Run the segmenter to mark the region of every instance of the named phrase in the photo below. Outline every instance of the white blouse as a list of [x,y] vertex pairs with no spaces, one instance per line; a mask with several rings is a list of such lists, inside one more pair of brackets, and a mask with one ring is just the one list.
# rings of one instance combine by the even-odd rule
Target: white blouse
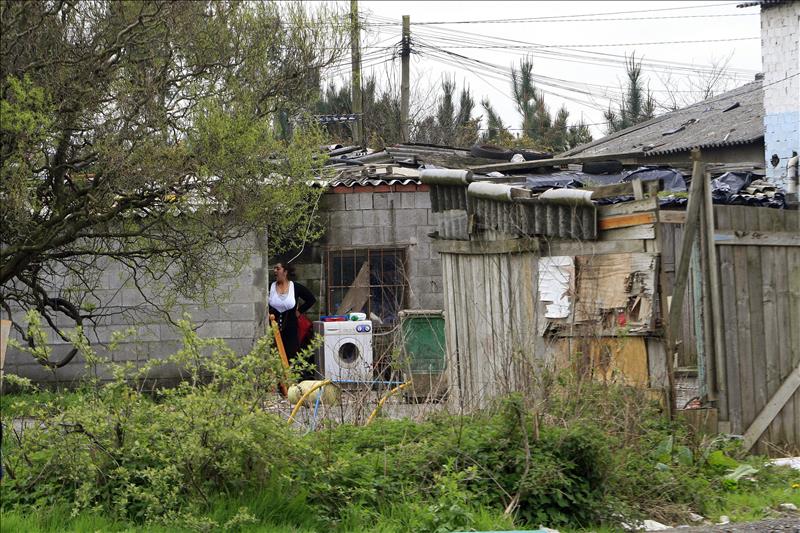
[[293,281],[289,281],[289,290],[284,294],[278,293],[276,282],[273,282],[270,287],[268,304],[279,312],[282,313],[295,307],[296,303]]

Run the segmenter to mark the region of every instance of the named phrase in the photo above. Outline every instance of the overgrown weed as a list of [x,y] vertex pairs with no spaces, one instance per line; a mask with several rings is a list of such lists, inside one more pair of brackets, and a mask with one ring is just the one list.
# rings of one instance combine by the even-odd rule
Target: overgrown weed
[[610,526],[645,518],[680,523],[689,511],[746,518],[760,517],[758,507],[796,500],[800,488],[792,488],[797,472],[765,466],[763,458],[739,459],[735,440],[690,438],[686,428],[667,419],[646,392],[612,383],[602,383],[570,369],[536,378],[543,388],[535,398],[516,394],[497,399],[489,408],[469,414],[436,413],[422,421],[378,419],[370,426],[324,423],[317,432],[302,435],[262,407],[285,376],[269,337],[260,340],[249,354],[238,356],[216,339],[198,339],[188,321],[182,323],[184,345],[170,360],[186,377],[176,388],[147,393],[141,385],[148,369],[100,361],[87,345],[80,346],[87,362],[109,364],[116,379],[105,386],[90,380],[66,402],[45,393],[16,410],[41,421],[11,435],[18,445],[4,448],[6,471],[2,494],[3,530],[23,524],[28,531],[83,530],[119,531],[141,527],[151,531],[442,531],[546,526],[568,528]]

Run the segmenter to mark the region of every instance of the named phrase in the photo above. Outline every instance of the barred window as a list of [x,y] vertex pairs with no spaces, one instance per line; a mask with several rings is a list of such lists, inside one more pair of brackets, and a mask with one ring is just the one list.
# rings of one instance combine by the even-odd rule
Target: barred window
[[327,257],[327,313],[332,314],[343,314],[349,312],[363,312],[378,325],[395,323],[399,311],[405,307],[407,288],[405,250],[401,248],[379,249],[363,249],[329,250]]

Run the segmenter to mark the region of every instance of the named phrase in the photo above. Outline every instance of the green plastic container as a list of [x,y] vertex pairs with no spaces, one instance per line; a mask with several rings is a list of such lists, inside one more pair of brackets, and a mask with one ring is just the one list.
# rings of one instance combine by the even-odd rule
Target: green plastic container
[[439,310],[404,310],[399,313],[403,343],[403,369],[412,374],[441,374],[445,368],[445,341],[443,312]]

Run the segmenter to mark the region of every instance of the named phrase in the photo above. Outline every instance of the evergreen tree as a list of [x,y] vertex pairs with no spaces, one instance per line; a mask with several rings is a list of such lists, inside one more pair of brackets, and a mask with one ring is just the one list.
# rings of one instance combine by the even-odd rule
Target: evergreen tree
[[607,126],[607,133],[613,133],[651,119],[655,116],[655,102],[649,89],[645,90],[641,67],[641,61],[637,62],[634,54],[628,59],[626,69],[628,78],[622,101],[618,102],[617,111],[610,107],[604,114]]

